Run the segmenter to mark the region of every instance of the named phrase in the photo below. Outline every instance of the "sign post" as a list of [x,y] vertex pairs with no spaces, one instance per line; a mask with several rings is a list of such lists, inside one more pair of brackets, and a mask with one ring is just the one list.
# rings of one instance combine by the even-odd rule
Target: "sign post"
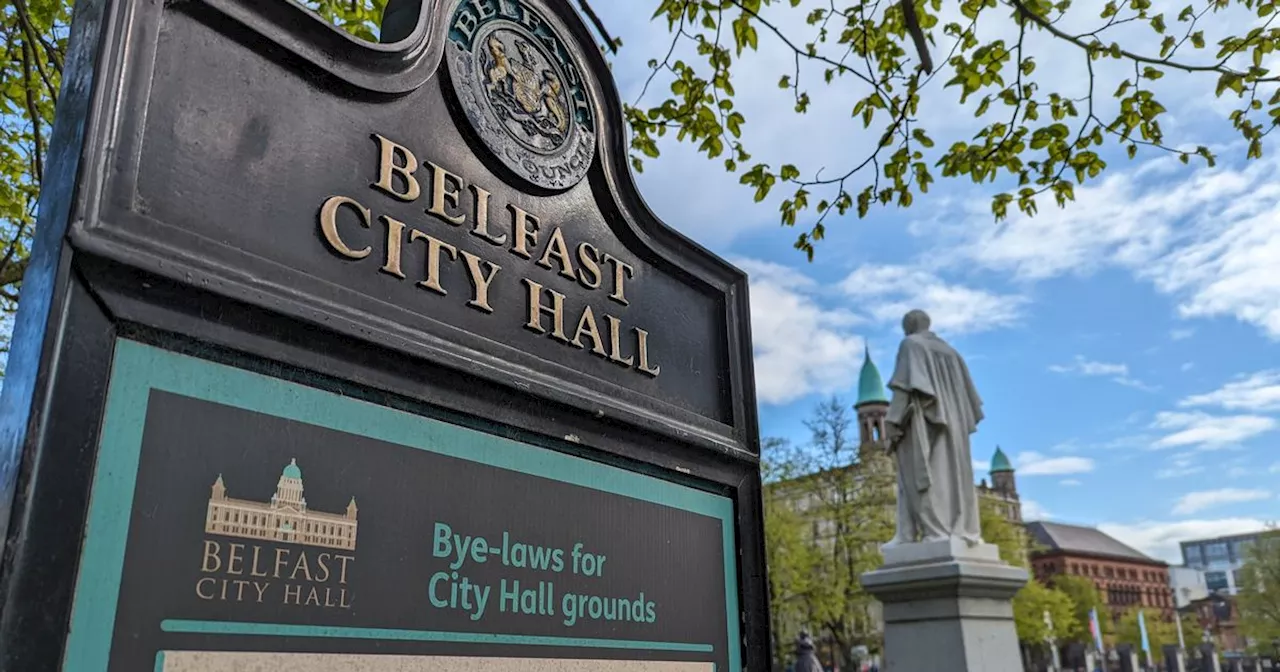
[[555,0],[432,0],[391,3],[378,45],[351,37],[293,3],[230,0],[172,3],[83,0],[77,7],[37,232],[0,402],[0,523],[6,543],[0,574],[0,670],[209,672],[269,670],[706,672],[766,667],[768,637],[757,432],[745,275],[660,223],[644,204],[629,174],[620,104],[604,61],[569,3]]

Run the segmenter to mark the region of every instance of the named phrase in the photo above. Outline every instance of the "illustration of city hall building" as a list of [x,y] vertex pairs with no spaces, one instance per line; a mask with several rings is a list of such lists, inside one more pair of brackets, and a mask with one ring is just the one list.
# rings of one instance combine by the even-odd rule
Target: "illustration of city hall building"
[[229,498],[221,474],[212,486],[205,529],[209,533],[254,539],[304,544],[346,550],[355,550],[357,523],[357,507],[353,496],[344,515],[309,510],[303,492],[302,472],[294,459],[283,470],[275,493],[268,503]]

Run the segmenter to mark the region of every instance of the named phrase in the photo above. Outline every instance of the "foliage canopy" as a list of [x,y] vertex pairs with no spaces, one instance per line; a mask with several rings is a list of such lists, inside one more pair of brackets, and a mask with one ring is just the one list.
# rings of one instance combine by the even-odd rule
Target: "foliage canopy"
[[860,576],[882,564],[879,547],[892,537],[896,479],[879,446],[861,446],[854,413],[837,397],[817,404],[806,423],[811,435],[807,445],[797,448],[777,440],[766,440],[763,453],[766,484],[764,499],[766,549],[769,572],[773,642],[779,668],[785,668],[785,655],[798,630],[807,629],[816,636],[834,642],[846,667],[852,662],[848,657],[853,647],[861,644],[873,649],[878,645],[874,616],[875,600],[861,588]]
[[1236,598],[1242,632],[1264,650],[1271,651],[1276,641],[1280,641],[1280,531],[1273,529],[1262,535],[1258,541],[1250,545],[1246,553],[1245,563],[1241,569],[1239,592]]
[[[41,183],[45,172],[44,163],[62,76],[70,18],[70,3],[53,0],[13,0],[0,10],[0,31],[3,35],[4,56],[0,60],[0,316],[7,327],[7,319],[16,309],[21,280],[26,268]],[[0,351],[7,351],[8,337],[0,339]]]
[[[1164,133],[1168,111],[1160,99],[1178,86],[1211,87],[1232,107],[1224,122],[1240,134],[1250,159],[1262,156],[1262,140],[1280,117],[1280,78],[1269,67],[1280,38],[1274,0],[1193,0],[1184,7],[1158,6],[1150,0],[1102,0],[1079,4],[1064,0],[874,0],[661,0],[654,17],[665,19],[672,40],[666,54],[649,61],[653,74],[669,81],[669,93],[629,107],[634,168],[659,155],[658,139],[671,133],[737,174],[760,202],[776,187],[790,190],[781,207],[781,223],[796,227],[807,216],[794,246],[812,256],[830,214],[867,216],[874,205],[909,207],[940,177],[999,184],[990,206],[996,220],[1008,216],[1010,205],[1029,215],[1036,214],[1039,197],[1048,193],[1060,207],[1074,199],[1075,186],[1098,178],[1107,167],[1107,152],[1135,157],[1141,147],[1174,154],[1185,163],[1195,156],[1212,165],[1216,157],[1207,146],[1185,146]],[[799,149],[773,163],[754,161],[743,129],[748,125],[735,84],[762,76],[774,76],[798,115],[804,116],[821,96],[854,95],[850,114],[868,131],[862,145],[840,138],[859,152],[835,170],[803,166]],[[972,136],[934,134],[921,113],[932,108],[971,111],[977,128]],[[784,72],[746,74],[736,66],[765,43],[788,54]],[[1072,63],[1084,65],[1082,75],[1061,76]],[[930,68],[930,50],[943,57],[944,67]],[[1067,57],[1047,56],[1045,47],[1060,47]]]

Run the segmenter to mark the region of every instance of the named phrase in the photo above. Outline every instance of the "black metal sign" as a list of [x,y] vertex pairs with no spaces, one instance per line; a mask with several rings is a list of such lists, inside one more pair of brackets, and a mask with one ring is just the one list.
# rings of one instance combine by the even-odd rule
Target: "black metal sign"
[[536,669],[683,672],[761,667],[767,655],[757,440],[745,276],[654,219],[630,180],[619,103],[604,61],[569,3],[550,0],[439,0],[392,2],[380,45],[355,39],[290,1],[238,0],[159,3],[87,0],[78,4],[37,232],[0,404],[0,523],[6,542],[0,573],[0,669],[199,671],[365,669],[381,672]]

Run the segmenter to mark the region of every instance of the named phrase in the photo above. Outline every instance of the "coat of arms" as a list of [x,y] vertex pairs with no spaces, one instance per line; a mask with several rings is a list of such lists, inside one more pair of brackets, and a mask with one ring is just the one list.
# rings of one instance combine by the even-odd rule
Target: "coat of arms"
[[450,25],[447,57],[453,89],[465,114],[482,141],[505,166],[530,183],[544,188],[561,189],[573,186],[584,176],[595,155],[595,112],[583,74],[568,44],[556,33],[557,23],[524,2],[509,1],[487,5],[497,11],[480,12],[474,3],[463,1],[456,7]]
[[[564,142],[568,131],[567,102],[560,77],[541,54],[524,38],[509,31],[495,31],[488,36],[487,53],[480,56],[487,73],[486,89],[489,95],[489,102],[501,118],[507,119],[517,140],[537,151],[556,148]],[[514,58],[508,56],[509,44],[514,44],[516,54]]]

